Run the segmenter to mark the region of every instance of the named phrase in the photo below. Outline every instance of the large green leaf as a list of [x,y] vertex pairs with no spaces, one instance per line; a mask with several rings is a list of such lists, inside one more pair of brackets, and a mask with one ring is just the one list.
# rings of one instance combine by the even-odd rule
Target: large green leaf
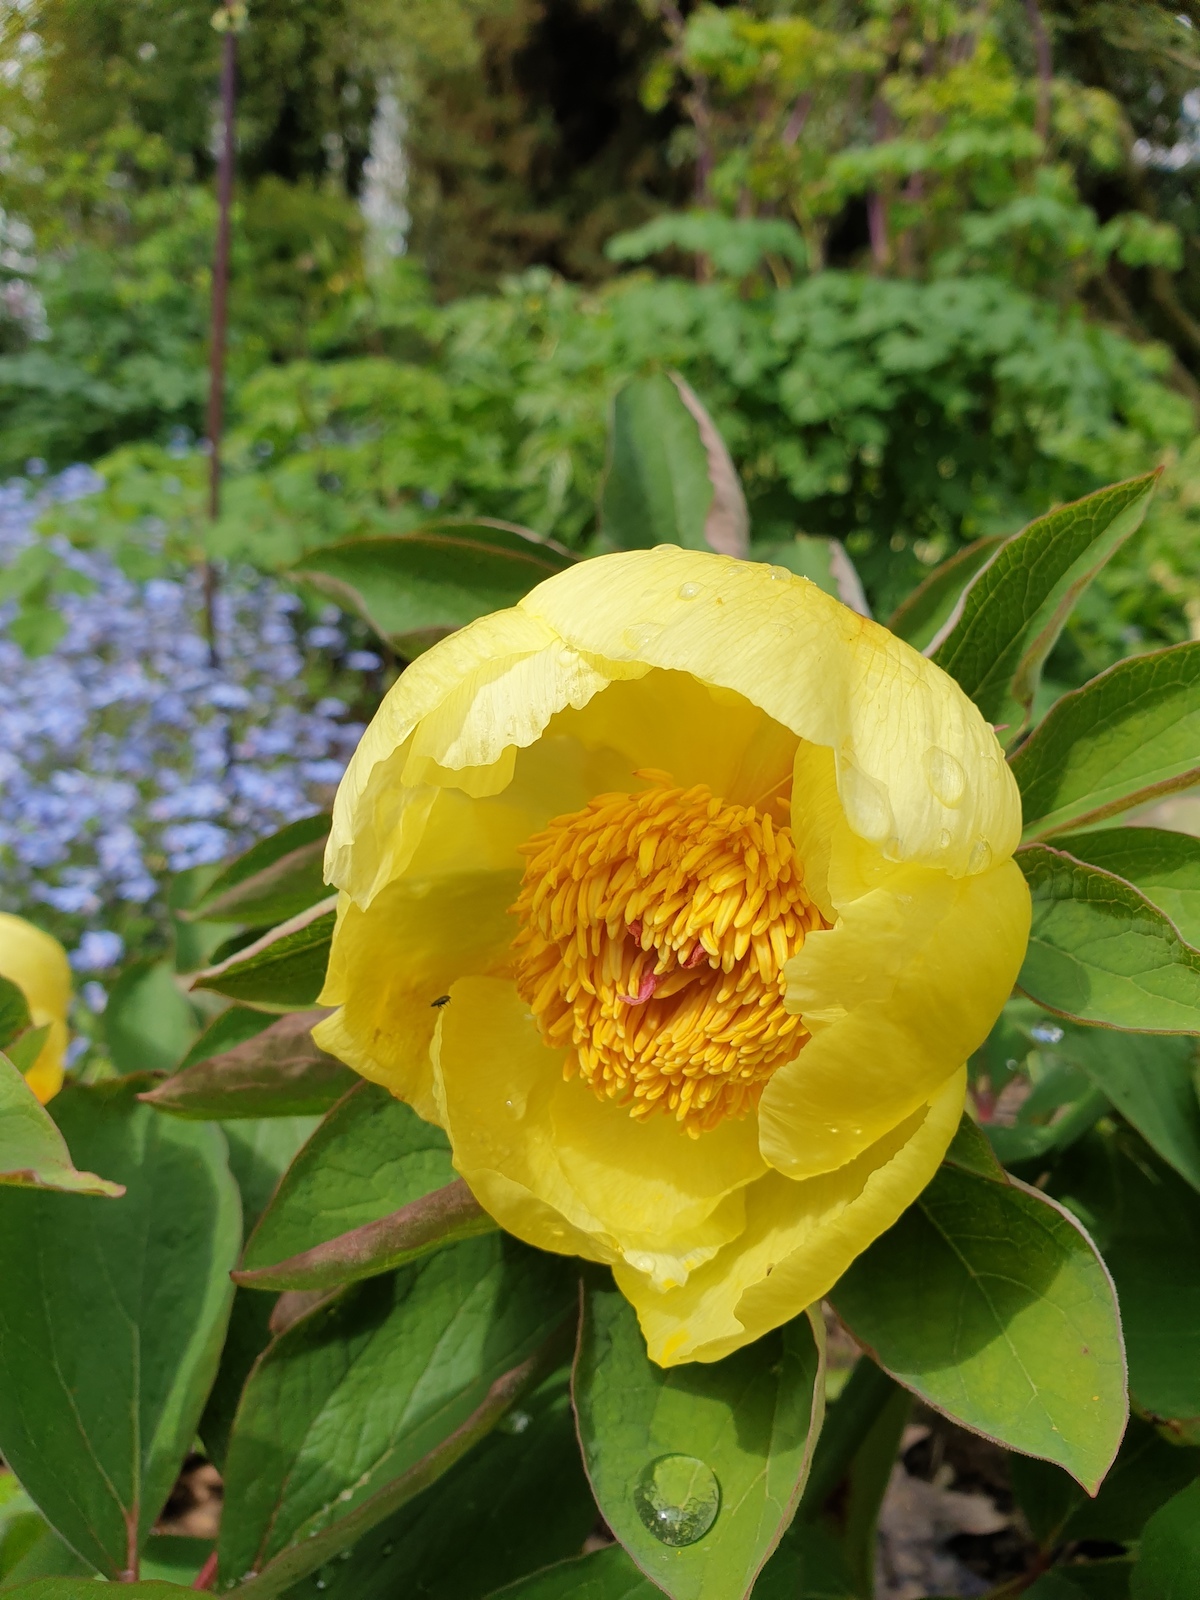
[[293,822],[266,839],[261,840],[224,867],[185,914],[189,920],[226,920],[254,927],[268,927],[290,918],[326,896],[322,868],[330,818],[320,814]]
[[236,1258],[241,1227],[238,1197],[219,1130],[160,1118],[135,1098],[144,1081],[134,1077],[85,1088],[69,1087],[54,1101],[55,1118],[74,1153],[126,1184],[124,1199],[100,1208],[70,1196],[17,1190],[0,1191],[0,1410],[0,1449],[47,1518],[80,1556],[112,1578],[127,1570],[168,1495],[190,1445],[219,1356],[233,1289],[228,1274]]
[[358,1080],[349,1068],[314,1044],[310,1030],[324,1012],[293,1012],[278,1018],[245,1041],[181,1069],[143,1096],[158,1109],[195,1120],[303,1116],[326,1111]]
[[1134,1403],[1145,1413],[1180,1423],[1200,1423],[1200,1197],[1131,1131],[1102,1123],[1056,1165],[1049,1180],[1054,1193],[1085,1221],[1102,1251],[1118,1292]]
[[1061,1016],[1120,1029],[1162,1033],[1200,1032],[1200,953],[1183,941],[1173,925],[1144,895],[1123,880],[1044,844],[1021,849],[1016,855],[1033,897],[1030,941],[1017,983],[1027,995]]
[[332,897],[301,913],[263,935],[260,939],[195,977],[192,986],[222,994],[240,1003],[271,1011],[302,1010],[315,1004],[323,986],[335,920]]
[[650,1361],[634,1310],[603,1273],[587,1276],[573,1390],[585,1463],[603,1518],[640,1567],[675,1600],[735,1600],[750,1593],[757,1576],[792,1519],[802,1493],[823,1414],[823,1327],[804,1318],[721,1361],[662,1369]]
[[1150,1424],[1135,1416],[1130,1422],[1115,1463],[1095,1498],[1089,1498],[1068,1476],[1047,1462],[1016,1455],[1008,1461],[1013,1492],[1040,1547],[1046,1552],[1070,1540],[1094,1540],[1109,1543],[1129,1543],[1137,1540],[1147,1519],[1173,1495],[1200,1473],[1200,1450],[1169,1442]]
[[1054,837],[1054,847],[1131,883],[1168,916],[1187,943],[1200,948],[1200,837],[1154,828],[1126,826]]
[[645,1577],[620,1545],[615,1544],[573,1560],[562,1561],[494,1592],[494,1600],[657,1600],[663,1590]]
[[989,721],[1018,729],[1026,722],[1043,665],[1079,595],[1104,564],[1141,523],[1159,476],[1154,473],[1113,486],[1053,511],[1034,522],[1007,543],[979,573],[966,592],[960,612],[933,652],[933,659],[958,681]]
[[31,1019],[25,995],[17,984],[0,975],[0,1051],[6,1050],[18,1037],[30,1027]]
[[648,548],[663,542],[739,555],[747,553],[748,519],[739,480],[719,434],[695,394],[677,377],[656,373],[630,379],[618,392],[614,402],[609,441],[609,454],[600,503],[601,538],[611,548]]
[[232,1004],[219,1014],[205,1027],[179,1062],[176,1070],[181,1071],[197,1063],[221,1055],[252,1038],[272,1025],[274,1014]]
[[453,1245],[413,1265],[350,1287],[289,1327],[264,1353],[243,1390],[225,1463],[225,1503],[220,1536],[220,1569],[225,1582],[256,1572],[255,1594],[280,1593],[405,1504],[455,1462],[538,1376],[548,1343],[562,1327],[574,1300],[565,1264],[498,1235]]
[[444,1187],[414,1200],[377,1221],[368,1223],[276,1263],[234,1273],[237,1284],[262,1290],[325,1290],[383,1273],[458,1240],[475,1237],[495,1231],[498,1224],[480,1206],[463,1180],[457,1179]]
[[965,588],[1007,540],[1005,535],[984,537],[960,549],[934,569],[897,607],[886,621],[888,629],[918,650],[924,650],[949,619]]
[[21,1074],[4,1055],[0,1053],[0,1186],[59,1190],[64,1192],[116,1198],[124,1193],[123,1186],[89,1172],[76,1170],[63,1137],[50,1115],[40,1104]]
[[1176,1495],[1154,1514],[1145,1527],[1137,1561],[1131,1577],[1131,1600],[1194,1600],[1200,1592],[1200,1483],[1199,1479]]
[[104,1012],[104,1037],[113,1063],[119,1073],[173,1070],[198,1033],[196,1013],[179,986],[169,961],[139,963],[123,971],[111,990]]
[[1200,781],[1200,641],[1121,661],[1080,689],[1062,697],[1012,759],[1012,770],[1021,790],[1025,839],[1034,840],[1106,819],[1132,807]]
[[359,1079],[322,1122],[291,1164],[247,1244],[240,1267],[251,1270],[277,1263],[384,1217],[412,1201],[450,1184],[455,1178],[448,1141],[441,1129],[420,1119],[410,1107],[379,1086]]
[[[41,1579],[5,1590],[15,1600],[96,1600],[95,1579],[59,1577]],[[192,1592],[188,1587],[158,1580],[124,1583],[120,1594],[132,1600],[182,1600]]]
[[515,525],[486,519],[444,521],[401,535],[358,539],[318,548],[303,557],[293,570],[301,577],[359,615],[387,642],[406,655],[413,655],[437,638],[487,613],[512,606],[538,583],[571,565],[575,559],[567,550]]
[[396,1600],[400,1596],[420,1596],[420,1600],[481,1600],[501,1585],[577,1553],[596,1523],[596,1508],[584,1475],[564,1373],[559,1374],[515,1409],[457,1465],[403,1509],[367,1533],[347,1556],[319,1570],[289,1591],[289,1600],[318,1600],[329,1590],[353,1596],[353,1600]]
[[1157,1036],[1067,1025],[1061,1047],[1064,1054],[1080,1063],[1091,1080],[1168,1163],[1195,1188],[1200,1191],[1200,1100],[1196,1087],[1196,1041],[1189,1037]]
[[1057,1462],[1091,1491],[1104,1478],[1124,1431],[1127,1411],[1121,1327],[1112,1283],[1091,1242],[1070,1214],[1036,1191],[946,1163],[896,1225],[856,1260],[830,1295],[841,1318],[883,1368],[938,1410],[1009,1448]]

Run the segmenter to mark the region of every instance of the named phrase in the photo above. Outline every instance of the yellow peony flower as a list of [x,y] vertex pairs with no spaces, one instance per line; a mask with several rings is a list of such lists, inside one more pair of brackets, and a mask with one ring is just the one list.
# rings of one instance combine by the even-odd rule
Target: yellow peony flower
[[63,1065],[68,1039],[67,1015],[71,993],[71,974],[66,952],[55,938],[16,915],[0,913],[0,976],[16,984],[24,994],[34,1028],[49,1024],[49,1034],[33,1066],[26,1072],[26,1080],[43,1105],[57,1094],[63,1082]]
[[1010,991],[1028,940],[1030,897],[1012,855],[1022,829],[1018,794],[992,730],[949,676],[884,630],[783,569],[666,546],[586,561],[538,586],[515,608],[483,618],[440,643],[405,671],[366,733],[337,794],[326,874],[342,893],[323,1003],[338,1009],[315,1030],[321,1045],[446,1129],[458,1171],[501,1226],[538,1247],[610,1263],[660,1365],[718,1358],[793,1317],[827,1292],[854,1257],[893,1223],[934,1174],[962,1115],[967,1055],[980,1044]]

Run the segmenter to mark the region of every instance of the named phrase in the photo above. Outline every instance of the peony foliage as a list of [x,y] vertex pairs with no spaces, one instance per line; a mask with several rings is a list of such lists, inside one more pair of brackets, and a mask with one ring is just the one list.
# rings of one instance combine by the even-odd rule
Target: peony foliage
[[[619,396],[594,554],[583,559],[510,522],[463,519],[324,547],[295,576],[360,615],[404,665],[362,737],[328,817],[307,818],[175,886],[180,959],[121,975],[111,1065],[90,1056],[59,1090],[70,969],[55,941],[12,918],[0,932],[0,1453],[23,1488],[2,1526],[24,1542],[4,1571],[15,1592],[76,1600],[98,1575],[165,1596],[189,1586],[247,1595],[627,1600],[869,1600],[873,1531],[890,1458],[915,1402],[999,1443],[1053,1593],[1192,1593],[1200,1578],[1194,1509],[1200,1462],[1200,1127],[1193,1054],[1200,1023],[1200,849],[1145,808],[1200,781],[1200,680],[1194,643],[1131,658],[1050,705],[1041,670],[1075,603],[1144,517],[1157,475],[1115,484],[935,569],[885,624],[871,619],[842,546],[813,538],[749,546],[745,499],[720,436],[692,390],[657,373]],[[225,1483],[216,1547],[163,1539],[154,1523],[196,1438]]]

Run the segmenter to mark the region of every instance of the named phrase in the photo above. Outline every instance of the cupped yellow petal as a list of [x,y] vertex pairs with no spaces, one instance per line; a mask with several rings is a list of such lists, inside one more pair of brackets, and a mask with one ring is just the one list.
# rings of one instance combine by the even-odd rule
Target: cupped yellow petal
[[541,584],[520,602],[520,609],[550,626],[569,646],[612,664],[624,661],[688,672],[708,683],[737,691],[802,739],[834,751],[841,804],[853,830],[894,859],[935,865],[955,875],[977,872],[1014,851],[1021,832],[1019,795],[991,728],[951,677],[886,630],[853,612],[807,581],[762,564],[664,545],[653,550],[614,554],[580,565]]
[[49,1025],[49,1034],[37,1059],[25,1076],[41,1103],[45,1103],[61,1089],[68,1036],[67,1017],[71,993],[71,972],[66,952],[56,939],[22,918],[0,912],[0,975],[17,985],[24,994],[34,1028]]
[[653,1282],[678,1282],[740,1232],[744,1220],[743,1189],[765,1173],[752,1120],[728,1121],[697,1142],[665,1118],[635,1123],[626,1111],[563,1079],[564,1053],[549,1050],[510,981],[466,977],[451,987],[449,1003],[441,1009],[433,1054],[438,1119],[450,1137],[455,1165],[480,1201],[505,1228],[541,1248],[607,1261],[632,1260]]
[[827,1294],[856,1256],[891,1226],[931,1179],[958,1126],[965,1098],[966,1072],[961,1068],[930,1102],[850,1163],[826,1175],[797,1182],[774,1172],[747,1190],[745,1229],[681,1287],[659,1292],[645,1276],[620,1263],[613,1268],[619,1288],[636,1308],[651,1358],[663,1366],[717,1360],[794,1317]]

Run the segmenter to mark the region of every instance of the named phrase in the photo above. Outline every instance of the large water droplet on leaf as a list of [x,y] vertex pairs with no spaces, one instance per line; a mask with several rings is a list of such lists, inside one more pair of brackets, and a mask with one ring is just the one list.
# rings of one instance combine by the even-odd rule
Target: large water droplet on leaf
[[650,1463],[643,1471],[634,1490],[635,1507],[644,1525],[662,1543],[675,1547],[689,1546],[700,1540],[713,1526],[720,1508],[720,1486],[714,1473],[702,1460],[685,1454],[667,1454]]

